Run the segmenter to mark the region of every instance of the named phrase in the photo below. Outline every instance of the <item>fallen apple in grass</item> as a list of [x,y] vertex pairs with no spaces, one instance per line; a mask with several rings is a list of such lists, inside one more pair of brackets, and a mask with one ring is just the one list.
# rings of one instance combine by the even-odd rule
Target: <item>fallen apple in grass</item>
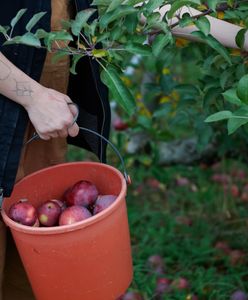
[[164,274],[165,270],[165,266],[163,258],[159,255],[158,254],[154,254],[154,255],[149,256],[147,260],[147,264],[149,269],[154,273],[159,274]]
[[47,201],[39,206],[37,209],[38,218],[40,223],[41,224],[45,226],[53,226],[58,224],[58,221],[62,210],[59,204],[55,201],[49,200],[51,201]]
[[142,300],[144,299],[140,293],[135,291],[130,291],[126,293],[117,299],[118,300]]
[[94,204],[98,196],[98,191],[96,187],[93,183],[90,182],[85,180],[81,180],[81,181],[76,182],[71,188],[67,189],[63,196],[63,198],[68,206],[77,205],[87,207]]
[[93,214],[95,215],[101,212],[108,207],[116,200],[117,196],[113,195],[99,195],[93,207]]
[[73,224],[77,222],[82,221],[92,216],[92,215],[88,209],[82,206],[77,205],[73,205],[65,209],[61,214],[59,218],[59,224],[60,226],[64,225],[68,225]]
[[231,296],[230,300],[248,300],[248,295],[244,292],[240,290],[238,290],[234,292]]
[[188,280],[187,279],[183,277],[180,277],[176,279],[172,282],[171,286],[178,290],[183,290],[188,289],[190,285]]
[[32,226],[36,223],[37,223],[37,215],[35,207],[31,204],[29,203],[27,199],[23,199],[18,202],[12,205],[9,210],[9,217],[14,221],[23,225]]
[[156,295],[156,299],[163,299],[164,295],[169,292],[171,291],[171,285],[170,287],[171,281],[171,280],[167,278],[161,277],[163,278],[158,278],[156,284],[155,293]]

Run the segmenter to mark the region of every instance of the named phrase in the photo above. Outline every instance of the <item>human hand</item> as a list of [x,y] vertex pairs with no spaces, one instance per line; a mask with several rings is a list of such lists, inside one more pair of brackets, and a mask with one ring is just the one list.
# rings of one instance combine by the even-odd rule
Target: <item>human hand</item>
[[61,137],[66,137],[69,135],[74,138],[79,132],[79,127],[75,122],[73,125],[74,118],[77,113],[76,106],[67,104],[72,102],[68,96],[61,93],[52,89],[40,86],[40,88],[34,91],[30,100],[24,106],[28,113],[30,119],[37,133],[41,139],[48,140],[52,138]]

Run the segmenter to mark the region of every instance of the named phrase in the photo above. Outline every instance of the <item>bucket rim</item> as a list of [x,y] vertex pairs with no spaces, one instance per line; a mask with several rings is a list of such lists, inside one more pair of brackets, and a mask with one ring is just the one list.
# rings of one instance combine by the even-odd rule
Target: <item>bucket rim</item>
[[65,166],[74,165],[78,164],[83,165],[101,166],[112,171],[120,178],[121,184],[121,189],[119,194],[116,199],[111,205],[101,212],[88,218],[88,219],[81,221],[68,225],[57,226],[47,227],[35,227],[23,225],[16,222],[9,218],[7,213],[4,208],[4,203],[9,198],[4,198],[1,210],[1,214],[4,221],[7,226],[14,230],[35,235],[42,235],[61,234],[72,231],[78,230],[89,226],[100,221],[108,216],[119,207],[123,199],[125,200],[126,193],[127,187],[126,181],[123,175],[119,170],[114,167],[104,163],[87,161],[88,162],[67,162],[44,168],[26,176],[15,184],[15,186],[22,184],[22,182],[27,180],[32,176],[36,174],[42,173],[49,169],[60,168]]

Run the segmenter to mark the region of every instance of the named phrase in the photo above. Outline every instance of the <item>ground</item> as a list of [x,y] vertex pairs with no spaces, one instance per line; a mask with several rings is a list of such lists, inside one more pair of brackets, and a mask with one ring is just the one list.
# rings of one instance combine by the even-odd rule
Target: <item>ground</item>
[[[248,172],[245,164],[231,160],[224,160],[210,165],[200,164],[193,166],[181,166],[155,167],[132,163],[127,160],[127,167],[132,179],[132,184],[128,187],[127,204],[132,248],[134,272],[134,278],[129,290],[138,291],[146,300],[157,299],[183,299],[187,300],[200,299],[212,299],[219,300],[230,299],[232,293],[238,290],[248,291],[248,259],[247,255],[248,243],[247,235],[248,219]],[[167,279],[170,285],[169,291],[159,298],[156,289],[158,278]],[[159,272],[156,265],[148,263],[154,255],[161,257],[164,266],[163,270]],[[178,287],[180,279],[186,280],[186,284]],[[118,162],[114,160],[118,168]],[[75,154],[71,157],[75,158]]]

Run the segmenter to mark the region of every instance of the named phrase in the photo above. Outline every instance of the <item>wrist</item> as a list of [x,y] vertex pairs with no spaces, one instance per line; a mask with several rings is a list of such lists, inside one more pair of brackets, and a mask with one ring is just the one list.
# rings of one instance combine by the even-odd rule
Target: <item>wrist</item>
[[24,84],[18,91],[18,87],[17,90],[17,94],[19,98],[19,103],[27,110],[33,105],[35,101],[41,97],[42,92],[44,89],[44,87],[42,85],[35,81],[31,81],[33,82],[22,83]]

